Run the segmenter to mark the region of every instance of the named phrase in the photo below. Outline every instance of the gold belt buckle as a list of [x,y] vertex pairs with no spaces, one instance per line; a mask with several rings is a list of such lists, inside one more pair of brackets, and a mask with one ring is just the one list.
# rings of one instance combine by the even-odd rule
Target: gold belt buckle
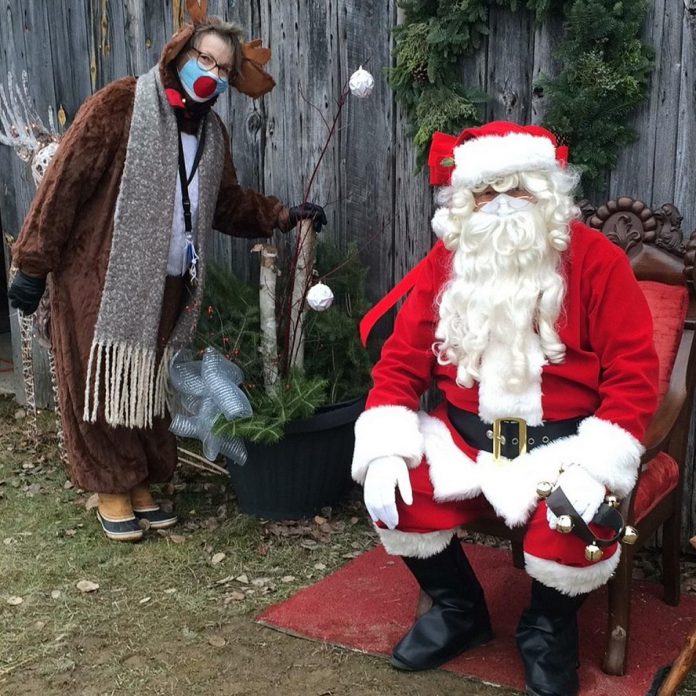
[[501,448],[505,443],[505,438],[502,434],[502,423],[506,421],[516,422],[518,426],[519,439],[518,444],[518,452],[517,457],[527,452],[527,425],[525,420],[521,418],[508,417],[494,420],[492,433],[493,449],[493,455],[495,462],[501,458]]

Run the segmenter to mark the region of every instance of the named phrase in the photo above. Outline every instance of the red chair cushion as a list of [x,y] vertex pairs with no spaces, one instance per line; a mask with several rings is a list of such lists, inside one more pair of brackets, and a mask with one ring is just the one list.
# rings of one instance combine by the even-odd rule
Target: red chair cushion
[[654,330],[654,342],[659,361],[659,382],[658,391],[660,401],[668,389],[672,370],[678,349],[688,308],[688,292],[685,286],[671,285],[659,282],[642,280],[639,284],[645,296],[652,314]]
[[679,479],[679,467],[676,461],[665,452],[660,452],[650,461],[642,472],[635,492],[634,505],[634,511],[635,521],[638,522],[651,512],[658,503],[677,486]]

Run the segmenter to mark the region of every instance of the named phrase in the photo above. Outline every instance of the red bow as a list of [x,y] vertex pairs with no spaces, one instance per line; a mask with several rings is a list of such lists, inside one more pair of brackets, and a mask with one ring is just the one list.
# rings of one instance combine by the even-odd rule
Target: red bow
[[177,90],[172,88],[168,88],[164,90],[168,101],[173,108],[185,109],[186,105],[183,99],[181,93]]

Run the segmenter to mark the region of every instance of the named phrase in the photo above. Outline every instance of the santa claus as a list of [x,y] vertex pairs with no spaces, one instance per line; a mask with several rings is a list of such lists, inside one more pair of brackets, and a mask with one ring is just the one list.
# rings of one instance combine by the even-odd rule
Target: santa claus
[[[520,619],[516,640],[524,663],[528,695],[569,696],[577,693],[578,644],[576,611],[585,595],[607,582],[619,561],[618,537],[598,514],[608,494],[625,497],[635,484],[645,429],[656,407],[658,361],[653,347],[651,315],[624,253],[602,235],[578,222],[572,195],[578,179],[553,135],[541,127],[496,122],[463,131],[457,138],[436,134],[430,160],[433,183],[444,184],[432,224],[439,241],[418,268],[413,286],[375,368],[366,410],[357,422],[352,476],[364,486],[364,500],[386,550],[402,558],[433,604],[395,647],[391,664],[404,671],[430,669],[493,637],[483,591],[456,537],[456,529],[484,515],[498,514],[509,526],[526,525],[524,549],[527,573],[532,577],[531,603]],[[431,414],[419,410],[420,398],[434,380],[445,398]],[[544,498],[551,491],[561,510]]]

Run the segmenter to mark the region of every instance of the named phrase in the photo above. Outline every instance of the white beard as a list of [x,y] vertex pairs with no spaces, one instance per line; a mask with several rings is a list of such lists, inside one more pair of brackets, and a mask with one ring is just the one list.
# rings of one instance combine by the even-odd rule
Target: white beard
[[563,362],[565,351],[555,327],[563,302],[565,287],[560,271],[560,253],[549,244],[547,227],[538,209],[534,208],[503,217],[482,213],[473,213],[461,222],[462,228],[454,255],[453,274],[439,300],[439,321],[435,335],[438,340],[435,347],[439,363],[457,365],[457,383],[464,387],[471,387],[475,381],[481,381],[482,369],[488,361],[489,367],[485,371],[509,397],[523,396],[531,389],[540,390],[541,367],[548,362]]

